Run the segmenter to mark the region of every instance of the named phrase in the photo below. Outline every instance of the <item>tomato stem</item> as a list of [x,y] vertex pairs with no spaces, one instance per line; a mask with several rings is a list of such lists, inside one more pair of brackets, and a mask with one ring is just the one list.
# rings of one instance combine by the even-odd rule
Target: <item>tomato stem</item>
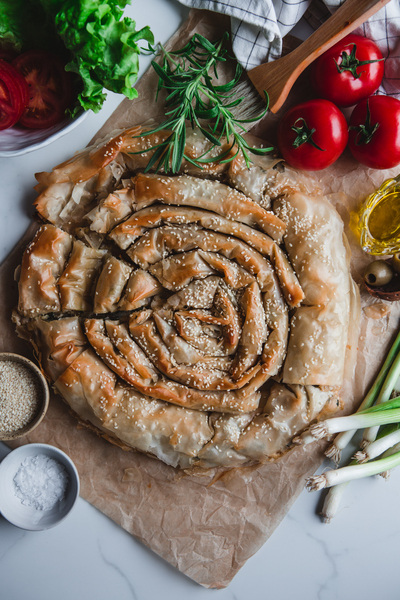
[[[311,129],[308,126],[304,118],[299,117],[295,122],[291,128],[297,135],[292,145],[296,148],[307,142],[317,149],[321,151],[326,151],[323,149],[316,144],[312,137],[316,130],[315,128]],[[295,125],[301,122],[300,127]]]
[[371,123],[371,115],[369,107],[369,98],[366,104],[367,113],[365,123],[357,126],[350,126],[349,130],[351,129],[357,131],[357,133],[354,141],[355,145],[359,146],[364,144],[368,144],[371,140],[374,134],[379,126],[379,121],[373,125]]
[[339,74],[340,74],[346,71],[350,71],[354,78],[357,79],[361,76],[362,72],[357,73],[357,68],[363,65],[369,64],[382,61],[385,58],[368,60],[361,61],[356,58],[356,49],[357,47],[355,43],[349,55],[346,51],[342,52],[341,56],[342,60],[340,64],[334,59]]

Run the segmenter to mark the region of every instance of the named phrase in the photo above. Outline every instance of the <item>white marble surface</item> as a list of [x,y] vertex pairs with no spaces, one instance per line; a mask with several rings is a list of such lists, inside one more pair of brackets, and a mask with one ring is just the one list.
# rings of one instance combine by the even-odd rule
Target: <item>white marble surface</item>
[[[330,525],[323,524],[317,514],[320,507],[321,494],[303,492],[281,524],[265,545],[241,570],[227,589],[219,591],[203,589],[170,566],[81,498],[68,519],[56,528],[43,532],[25,532],[14,527],[0,517],[0,600],[111,600],[153,600],[158,597],[168,600],[204,600],[217,597],[221,600],[329,600],[372,599],[396,600],[400,597],[397,542],[400,538],[400,519],[398,507],[400,492],[400,468],[386,482],[379,478],[371,478],[354,483],[347,488],[339,513]],[[0,260],[4,259],[28,226],[32,212],[31,203],[35,196],[33,189],[35,172],[50,169],[87,143],[117,106],[121,98],[110,94],[105,106],[98,115],[91,114],[80,128],[46,148],[21,157],[0,159]],[[158,40],[164,41],[169,38],[185,17],[187,11],[173,0],[147,0],[128,9],[140,26],[150,24]],[[9,450],[0,443],[0,461]],[[142,72],[150,59],[142,60]]]
[[[55,528],[44,532],[23,532],[0,518],[0,591],[2,600],[154,600],[158,597],[168,600],[283,600],[376,600],[399,600],[397,543],[400,535],[400,519],[398,509],[398,499],[400,492],[400,468],[386,482],[376,478],[359,481],[348,487],[339,513],[330,525],[322,524],[316,513],[321,497],[319,493],[311,494],[303,492],[268,542],[245,565],[226,589],[217,591],[202,588],[161,559],[81,498],[67,520]],[[5,446],[0,443],[0,459],[5,455]]]

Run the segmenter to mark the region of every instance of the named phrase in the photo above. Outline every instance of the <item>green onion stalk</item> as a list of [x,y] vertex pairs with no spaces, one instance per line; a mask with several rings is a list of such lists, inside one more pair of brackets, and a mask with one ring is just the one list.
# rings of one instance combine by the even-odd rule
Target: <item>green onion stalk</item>
[[[346,482],[339,484],[337,484],[329,488],[328,492],[325,497],[321,513],[324,522],[328,524],[330,523],[332,518],[336,516],[340,503],[343,494],[350,482]],[[348,466],[356,465],[357,461],[353,459]]]
[[[381,458],[385,458],[385,457],[400,451],[400,443],[396,443],[393,447],[389,449],[381,455]],[[381,472],[383,473],[379,473],[379,477],[380,476],[387,480],[389,478],[391,470],[389,470],[385,471]]]
[[[376,405],[385,403],[389,400],[395,386],[400,375],[400,353],[398,353],[392,364],[390,369],[375,403]],[[375,426],[366,429],[363,434],[363,439],[361,443],[362,448],[375,440],[378,433],[379,427]]]
[[[347,481],[343,483],[336,484],[330,487],[325,497],[322,510],[321,515],[325,523],[330,523],[331,519],[336,516],[342,496],[350,481]],[[380,455],[380,458],[385,458],[394,454],[400,452],[400,442],[393,445]],[[387,469],[377,474],[386,479],[389,477],[390,469]],[[347,466],[351,467],[360,463],[354,456]],[[370,452],[366,459],[366,461],[370,460]],[[383,436],[382,439],[391,435],[390,433],[386,436]],[[380,448],[383,452],[384,445]]]
[[381,455],[386,451],[393,447],[396,444],[400,443],[400,429],[397,430],[376,440],[373,442],[368,444],[362,449],[355,453],[353,458],[359,463],[363,463],[372,460]]
[[[398,355],[400,348],[400,331],[391,347],[387,356],[374,382],[357,411],[360,412],[372,406],[378,397],[385,382],[393,363]],[[341,453],[349,444],[356,432],[356,429],[352,429],[338,434],[331,445],[325,450],[325,455],[333,460],[337,465],[340,461]]]
[[341,432],[360,429],[367,427],[379,426],[400,422],[400,395],[382,405],[375,405],[363,411],[358,412],[348,416],[336,417],[330,418],[324,421],[311,425],[309,430],[312,436],[316,439],[321,439],[329,435]]
[[352,415],[341,417],[335,417],[313,425],[299,437],[301,443],[309,443],[312,438],[319,439],[338,433],[332,445],[325,454],[339,461],[341,451],[347,446],[356,431],[365,428],[361,449],[354,455],[347,466],[341,467],[310,478],[306,482],[306,487],[309,491],[330,488],[325,498],[321,515],[328,524],[337,512],[341,498],[350,480],[373,475],[380,475],[387,478],[391,470],[400,464],[400,396],[390,399],[400,375],[400,332],[394,342],[371,388],[357,411]]
[[356,479],[378,474],[384,471],[392,469],[400,464],[400,451],[392,455],[370,462],[363,464],[351,465],[344,467],[327,471],[322,474],[308,478],[306,482],[306,488],[310,491],[320,490],[324,488],[346,483]]

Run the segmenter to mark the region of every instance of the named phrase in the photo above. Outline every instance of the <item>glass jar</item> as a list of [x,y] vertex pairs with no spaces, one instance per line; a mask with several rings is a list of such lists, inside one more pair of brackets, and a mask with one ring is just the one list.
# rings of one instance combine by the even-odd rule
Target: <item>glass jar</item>
[[373,255],[390,255],[400,251],[400,174],[396,177],[385,181],[380,188],[370,195],[363,204],[353,220],[353,228],[360,241],[360,243],[364,251]]

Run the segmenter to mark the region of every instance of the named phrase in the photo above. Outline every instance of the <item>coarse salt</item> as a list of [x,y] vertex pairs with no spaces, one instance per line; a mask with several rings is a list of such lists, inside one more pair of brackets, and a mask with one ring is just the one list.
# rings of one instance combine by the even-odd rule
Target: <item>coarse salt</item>
[[14,477],[15,490],[15,494],[21,501],[23,505],[35,508],[40,511],[47,511],[52,509],[56,503],[64,498],[66,489],[68,484],[68,475],[63,465],[57,461],[43,454],[25,458]]

